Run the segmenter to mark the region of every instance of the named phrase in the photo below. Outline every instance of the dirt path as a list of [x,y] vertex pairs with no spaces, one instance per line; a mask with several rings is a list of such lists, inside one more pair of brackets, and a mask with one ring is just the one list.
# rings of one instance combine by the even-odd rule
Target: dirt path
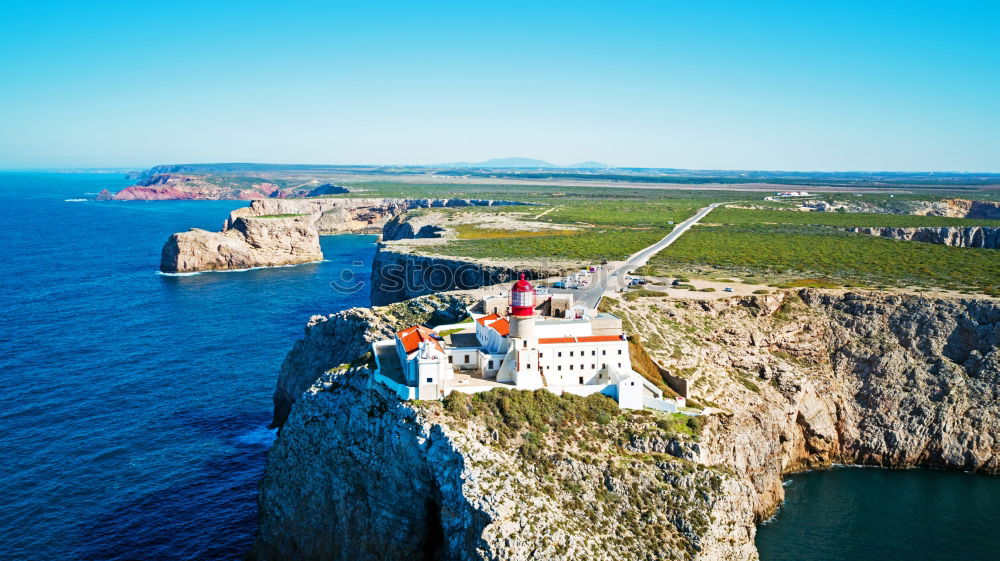
[[557,207],[553,207],[547,210],[546,210],[539,214],[534,217],[535,220],[539,219],[545,215],[553,211]]

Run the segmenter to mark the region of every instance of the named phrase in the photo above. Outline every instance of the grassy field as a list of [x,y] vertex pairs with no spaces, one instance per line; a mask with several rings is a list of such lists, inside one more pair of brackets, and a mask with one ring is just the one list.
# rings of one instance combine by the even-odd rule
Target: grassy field
[[650,265],[658,269],[673,270],[694,266],[707,266],[738,274],[768,274],[812,279],[818,277],[847,286],[910,286],[954,289],[1000,295],[1000,250],[961,248],[914,242],[903,242],[871,236],[853,234],[819,226],[757,224],[724,226],[697,226],[651,260]]
[[774,224],[820,225],[839,227],[903,227],[986,226],[1000,227],[1000,220],[989,220],[897,214],[849,213],[831,212],[812,212],[731,208],[718,208],[704,220],[709,223],[740,225],[773,223]]
[[516,241],[508,237],[493,237],[474,239],[459,239],[442,246],[428,246],[426,252],[442,255],[460,257],[509,259],[518,258],[537,260],[547,258],[576,261],[581,263],[594,262],[604,259],[613,260],[622,259],[635,252],[654,243],[670,232],[666,229],[656,228],[631,230],[627,229],[615,230],[604,228],[596,228],[569,235],[537,235],[516,237]]

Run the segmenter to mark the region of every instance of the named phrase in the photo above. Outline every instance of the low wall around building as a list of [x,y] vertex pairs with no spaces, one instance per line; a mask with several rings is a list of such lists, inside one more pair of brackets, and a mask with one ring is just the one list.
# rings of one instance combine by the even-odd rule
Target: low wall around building
[[412,400],[416,398],[416,388],[411,387],[400,383],[376,371],[372,379],[376,382],[381,383],[393,391],[403,400]]

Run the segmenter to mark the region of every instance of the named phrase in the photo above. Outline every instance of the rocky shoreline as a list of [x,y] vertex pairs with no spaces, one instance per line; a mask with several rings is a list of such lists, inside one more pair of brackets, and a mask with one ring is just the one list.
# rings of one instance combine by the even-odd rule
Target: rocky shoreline
[[283,427],[270,456],[260,493],[260,526],[251,559],[593,559],[597,558],[756,559],[755,525],[772,514],[783,498],[782,475],[838,463],[899,468],[921,466],[1000,473],[1000,412],[996,408],[1000,378],[1000,304],[989,298],[935,298],[856,291],[803,290],[711,301],[648,299],[612,304],[631,332],[638,333],[651,356],[693,385],[695,398],[723,412],[709,417],[697,436],[681,435],[640,416],[615,419],[606,424],[581,422],[569,438],[558,430],[534,436],[523,427],[498,440],[496,419],[449,405],[403,403],[372,385],[365,354],[368,342],[406,323],[428,321],[437,310],[459,310],[465,300],[449,295],[423,297],[383,308],[357,309],[314,320],[284,363],[275,396],[275,425]]
[[391,199],[322,198],[318,199],[275,199],[253,200],[249,206],[233,210],[219,233],[198,229],[170,235],[161,252],[161,272],[172,273],[241,269],[315,262],[323,259],[318,236],[354,233],[380,234],[384,225],[393,217],[412,209],[481,206],[518,205],[514,202],[470,199]]
[[217,232],[195,229],[170,235],[161,252],[160,271],[166,273],[181,273],[246,269],[258,267],[282,266],[322,261],[323,257],[319,242],[319,236],[313,224],[302,216],[268,218],[241,217],[229,222],[222,231]]

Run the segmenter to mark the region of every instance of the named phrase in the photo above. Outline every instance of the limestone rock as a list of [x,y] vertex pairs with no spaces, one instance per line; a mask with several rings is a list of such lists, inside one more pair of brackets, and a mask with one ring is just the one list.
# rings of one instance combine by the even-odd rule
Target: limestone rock
[[160,271],[170,273],[241,269],[257,267],[288,265],[320,261],[324,258],[320,247],[318,233],[310,221],[301,217],[284,218],[239,218],[221,232],[212,232],[196,229],[172,235],[164,245],[161,256]]
[[939,244],[957,247],[1000,249],[1000,228],[994,227],[987,227],[972,226],[968,227],[930,227],[908,228],[883,228],[861,227],[848,229],[849,231],[900,240]]

